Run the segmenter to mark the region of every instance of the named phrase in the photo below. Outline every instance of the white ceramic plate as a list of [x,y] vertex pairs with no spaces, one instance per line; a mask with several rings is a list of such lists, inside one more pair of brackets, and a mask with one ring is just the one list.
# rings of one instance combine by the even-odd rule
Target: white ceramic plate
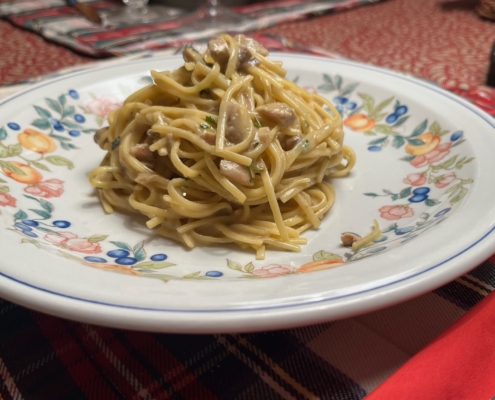
[[[67,318],[109,326],[141,330],[203,333],[284,328],[346,317],[387,306],[431,290],[472,269],[495,251],[495,201],[494,120],[460,98],[424,82],[370,66],[298,55],[273,54],[272,58],[282,60],[291,80],[334,101],[342,112],[346,130],[346,142],[357,152],[357,164],[349,177],[333,181],[338,199],[319,230],[307,232],[308,243],[299,254],[268,250],[265,261],[256,261],[253,254],[232,248],[197,248],[189,252],[171,241],[150,235],[141,220],[120,214],[104,215],[86,174],[101,161],[103,153],[92,141],[92,132],[104,123],[104,116],[130,93],[149,81],[148,69],[174,69],[181,64],[180,57],[141,60],[60,77],[3,101],[0,105],[0,296],[36,310]],[[378,220],[383,233],[382,238],[355,253],[340,245],[341,232],[369,233],[373,218]]]

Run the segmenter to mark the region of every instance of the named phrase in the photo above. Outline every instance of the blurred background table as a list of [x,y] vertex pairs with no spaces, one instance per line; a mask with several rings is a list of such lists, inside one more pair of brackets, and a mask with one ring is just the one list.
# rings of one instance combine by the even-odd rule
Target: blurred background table
[[[43,398],[57,399],[102,398],[246,399],[291,398],[361,399],[425,345],[492,291],[495,285],[493,257],[468,275],[414,300],[373,313],[342,321],[284,331],[242,335],[212,335],[196,336],[141,333],[96,327],[47,316],[0,300],[0,399]],[[390,0],[301,21],[274,26],[265,31],[304,45],[318,46],[351,59],[401,71],[453,88],[473,87],[485,84],[491,47],[495,39],[495,23],[482,19],[473,11],[477,1],[461,0]],[[46,41],[39,36],[12,26],[8,21],[0,21],[0,85],[12,84],[65,67],[91,62],[95,59]]]

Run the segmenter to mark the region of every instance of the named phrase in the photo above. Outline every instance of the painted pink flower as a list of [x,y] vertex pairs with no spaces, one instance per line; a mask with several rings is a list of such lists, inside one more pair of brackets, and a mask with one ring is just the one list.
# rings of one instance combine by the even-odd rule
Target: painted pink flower
[[78,236],[70,232],[59,232],[57,233],[50,233],[45,235],[44,238],[47,241],[51,243],[73,251],[89,254],[93,254],[101,252],[101,246],[97,243],[90,242],[86,239],[82,238],[78,238]]
[[314,94],[317,94],[317,91],[315,87],[313,86],[304,86],[303,88],[306,92]]
[[397,205],[393,206],[384,206],[379,209],[380,215],[383,218],[389,220],[399,220],[397,219],[412,217],[414,214],[413,210],[407,205]]
[[442,178],[435,182],[435,186],[439,188],[443,188],[449,185],[456,177],[454,171],[443,176]]
[[118,108],[123,104],[115,95],[107,94],[95,99],[86,105],[90,112],[98,116],[102,117],[106,117],[109,113],[109,112]]
[[64,191],[63,185],[63,181],[56,179],[51,179],[32,185],[25,187],[24,191],[32,195],[47,198],[57,197],[61,196]]
[[10,195],[6,193],[0,192],[0,206],[5,207],[7,206],[14,207],[16,206],[16,199]]
[[267,278],[271,278],[280,276],[293,272],[293,268],[291,266],[275,264],[271,264],[266,266],[265,266],[260,269],[253,270],[251,273],[260,277]]
[[432,163],[439,161],[449,154],[450,150],[449,150],[452,145],[452,142],[448,142],[439,145],[434,149],[426,154],[417,156],[409,162],[410,164],[417,168],[420,168]]
[[404,183],[409,184],[413,186],[422,186],[426,181],[426,176],[423,174],[411,173],[413,174],[408,174],[406,178],[402,180]]

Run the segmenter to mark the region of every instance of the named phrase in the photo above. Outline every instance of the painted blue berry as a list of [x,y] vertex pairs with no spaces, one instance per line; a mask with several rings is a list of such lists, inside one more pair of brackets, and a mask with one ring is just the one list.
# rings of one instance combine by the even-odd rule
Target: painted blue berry
[[205,275],[209,277],[219,277],[223,276],[223,273],[219,271],[207,271]]
[[124,258],[128,256],[130,254],[129,251],[121,249],[115,249],[117,250],[112,250],[108,252],[107,253],[108,256],[114,258]]
[[22,223],[15,223],[14,226],[23,231],[30,231],[33,229],[27,225],[26,225]]
[[80,123],[86,122],[85,121],[85,117],[83,115],[79,114],[75,114],[74,117],[75,121],[79,122]]
[[347,103],[348,101],[348,99],[344,97],[340,96],[338,96],[333,99],[333,101],[337,104],[342,104],[342,105]]
[[12,122],[8,122],[10,123],[7,123],[7,125],[10,129],[15,130],[19,130],[20,128],[20,126],[16,123]]
[[382,150],[381,146],[377,146],[373,145],[375,146],[369,146],[368,149],[369,151],[374,152],[378,152]]
[[413,190],[412,193],[416,195],[424,195],[430,192],[430,188],[426,187],[421,187]]
[[49,120],[55,130],[59,131],[63,131],[64,129],[63,125],[61,125],[60,121],[54,118],[50,118]]
[[343,109],[342,105],[338,104],[335,108],[336,108],[338,112],[342,114],[343,113]]
[[108,261],[105,259],[100,257],[90,256],[86,256],[88,257],[84,257],[84,261],[85,260],[89,262],[101,263],[105,263]]
[[136,263],[137,263],[138,260],[136,258],[130,257],[119,257],[121,258],[117,258],[115,262],[118,264],[123,265],[132,265]]
[[70,222],[63,220],[55,220],[57,221],[53,221],[53,225],[60,228],[66,228],[70,226],[71,224]]
[[67,92],[70,94],[68,95],[74,99],[78,99],[79,97],[79,95],[77,91],[72,89]]
[[405,115],[403,114],[407,113],[408,109],[406,106],[402,105],[396,108],[394,113],[398,116]]
[[456,131],[451,135],[450,140],[453,142],[458,140],[463,135],[463,131],[459,130],[457,131]]
[[385,122],[386,120],[386,123],[390,124],[394,123],[398,119],[398,115],[396,113],[392,113],[394,114],[391,114],[387,116]]
[[24,234],[27,236],[35,238],[36,237],[37,237],[39,236],[35,233],[31,231],[24,230],[23,233]]
[[444,209],[435,214],[434,217],[439,217],[444,215],[450,211],[451,209],[452,208],[447,208],[445,209]]
[[30,220],[22,220],[22,223],[25,225],[32,227],[38,226],[40,224],[36,221]]
[[80,131],[76,130],[71,130],[68,132],[70,136],[76,137],[80,135]]
[[384,235],[374,240],[375,244],[376,243],[382,242],[387,240],[388,238],[388,237]]
[[387,247],[383,246],[381,247],[373,248],[368,250],[366,253],[376,253],[380,252],[384,250],[386,250]]
[[402,235],[412,231],[413,229],[414,231],[414,226],[409,226],[401,228],[395,230],[396,235]]
[[349,110],[354,110],[356,108],[357,104],[354,102],[349,102],[344,106]]
[[421,194],[417,194],[407,199],[411,202],[414,203],[418,203],[422,202],[428,198],[428,196],[426,195]]
[[156,254],[152,256],[149,258],[153,261],[162,261],[167,259],[169,257],[165,254]]

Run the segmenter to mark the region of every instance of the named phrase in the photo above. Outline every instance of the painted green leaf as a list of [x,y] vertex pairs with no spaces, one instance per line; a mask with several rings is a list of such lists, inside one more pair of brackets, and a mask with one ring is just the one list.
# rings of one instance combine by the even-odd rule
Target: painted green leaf
[[241,264],[238,263],[227,259],[227,264],[228,268],[239,271],[242,271],[242,267]]
[[120,248],[126,250],[130,252],[132,251],[131,247],[127,244],[123,242],[117,241],[111,241],[109,242]]
[[78,147],[71,143],[68,143],[68,147],[71,149],[78,149]]
[[345,86],[340,93],[340,96],[345,97],[350,94],[358,87],[359,83],[353,83]]
[[406,197],[410,196],[412,189],[411,187],[408,187],[404,189],[399,193],[399,196],[401,199]]
[[9,187],[7,186],[0,186],[0,192],[7,193],[10,191]]
[[100,242],[104,240],[109,236],[107,235],[93,235],[89,237],[88,236],[87,240],[92,243]]
[[0,127],[0,141],[5,139],[7,138],[7,134],[6,130],[2,127]]
[[333,260],[340,260],[342,259],[340,255],[329,252],[322,250],[313,255],[313,261]]
[[21,175],[26,175],[25,172],[16,166],[8,162],[5,162],[0,160],[0,167],[10,171],[16,174]]
[[50,128],[50,124],[48,120],[43,118],[40,118],[35,120],[30,124],[39,129],[40,129],[44,130]]
[[68,128],[73,129],[80,129],[81,127],[80,125],[69,121],[63,120],[62,119],[61,124]]
[[400,160],[408,162],[414,159],[416,157],[412,155],[407,155],[401,158],[400,159]]
[[50,172],[50,169],[45,165],[44,164],[37,161],[31,161],[32,164],[36,167],[42,170]]
[[373,197],[373,198],[378,196],[377,194],[373,193],[364,193],[365,196]]
[[297,84],[297,83],[299,80],[299,76],[296,76],[296,77],[292,79],[292,82],[296,84]]
[[396,223],[389,225],[388,227],[380,231],[383,233],[387,233],[393,231],[395,231],[397,228],[398,227]]
[[250,263],[245,266],[244,269],[245,271],[249,273],[253,271],[255,267],[254,266],[251,261]]
[[409,116],[404,116],[400,118],[393,124],[393,127],[398,127],[405,123],[408,120]]
[[47,201],[43,199],[39,199],[40,205],[48,212],[53,212],[54,208],[53,204],[48,201]]
[[385,100],[380,103],[372,110],[370,115],[368,116],[372,119],[377,119],[378,114],[383,110],[393,101],[394,97],[392,97],[390,98]]
[[9,156],[12,157],[16,156],[22,153],[22,146],[20,143],[16,143],[18,144],[8,146],[8,148]]
[[457,158],[457,155],[455,155],[442,163],[434,166],[434,169],[437,170],[443,169],[447,169],[454,164]]
[[437,121],[435,121],[430,125],[429,129],[433,134],[438,135],[440,133],[441,129],[441,127]]
[[42,248],[42,245],[37,241],[33,239],[23,238],[22,240],[21,238],[21,243],[27,243],[32,244],[39,248]]
[[438,200],[428,198],[428,199],[425,200],[425,204],[428,206],[434,206],[440,203],[439,202]]
[[65,137],[53,134],[48,135],[52,138],[56,139],[62,142],[66,141],[70,141],[72,139]]
[[397,149],[398,149],[404,145],[405,143],[405,141],[403,137],[401,136],[394,136],[394,138],[392,142],[392,146]]
[[342,77],[340,75],[336,75],[334,78],[334,83],[338,91],[339,90],[340,90],[342,86]]
[[331,76],[327,74],[323,74],[323,78],[325,82],[327,82],[333,86],[334,86],[333,80],[332,80]]
[[387,137],[383,137],[383,138],[376,139],[371,141],[367,144],[372,145],[386,144],[388,142],[388,138]]
[[66,101],[66,96],[67,95],[63,94],[59,96],[58,99],[59,102],[62,106],[65,105]]
[[458,202],[467,194],[468,190],[467,188],[462,187],[458,194],[450,200],[450,204],[453,205]]
[[373,115],[373,120],[374,118],[375,122],[377,122],[381,121],[388,113],[389,112],[383,112],[385,113],[380,113],[377,115]]
[[321,85],[320,85],[316,88],[320,91],[334,91],[335,89],[333,85],[327,84],[323,84]]
[[15,214],[14,215],[14,219],[17,220],[21,220],[26,219],[28,218],[28,214],[21,210],[20,210]]
[[392,129],[389,125],[381,124],[377,124],[374,128],[376,132],[384,134],[392,134],[394,133]]
[[394,193],[387,189],[382,189],[383,193],[387,194],[385,195],[390,195]]
[[141,242],[134,246],[133,250],[134,258],[135,258],[139,261],[146,259],[146,253],[144,249],[144,241]]
[[188,274],[183,276],[183,278],[188,279],[189,277],[189,279],[198,277],[201,271],[196,271],[196,272]]
[[59,102],[49,98],[45,98],[45,100],[47,103],[50,109],[51,109],[59,114],[62,114],[62,108]]
[[42,218],[47,219],[51,218],[51,214],[48,212],[44,210],[31,209],[29,210],[37,214],[42,217]]
[[425,120],[421,123],[415,128],[410,136],[411,137],[415,137],[421,135],[426,129],[428,122],[428,120]]
[[6,181],[1,178],[0,179],[0,183],[6,183]]
[[47,110],[43,108],[38,106],[34,106],[34,107],[38,114],[40,116],[43,118],[51,118],[52,116],[52,114]]
[[70,171],[74,168],[74,164],[69,160],[61,156],[56,155],[52,155],[45,158],[46,161],[54,165],[59,166],[67,166]]
[[445,193],[448,194],[450,193],[452,197],[453,196],[452,192],[453,193],[461,188],[461,184],[459,183],[457,184],[452,186],[448,189],[447,189]]
[[52,233],[56,233],[56,232],[50,229],[42,227],[43,226],[37,226],[36,229],[39,230],[43,231],[44,232]]
[[363,135],[370,136],[376,136],[377,134],[373,131],[367,131],[363,133],[365,134]]
[[72,116],[74,114],[75,110],[74,106],[69,106],[63,110],[62,117],[63,118],[70,116]]
[[425,143],[421,140],[417,139],[413,139],[407,138],[408,145],[409,144],[413,146],[420,146],[424,144]]
[[371,114],[373,111],[374,105],[374,101],[372,97],[370,95],[362,93],[358,93],[358,95],[363,101],[363,102],[362,106],[365,111],[367,114]]
[[173,266],[176,264],[164,261],[158,262],[148,261],[146,262],[139,263],[134,265],[134,268],[139,268],[147,270],[152,270],[161,269]]
[[82,132],[87,133],[93,133],[97,130],[95,129],[83,129]]
[[399,195],[398,194],[394,194],[391,196],[391,200],[394,201],[398,200],[399,199]]

